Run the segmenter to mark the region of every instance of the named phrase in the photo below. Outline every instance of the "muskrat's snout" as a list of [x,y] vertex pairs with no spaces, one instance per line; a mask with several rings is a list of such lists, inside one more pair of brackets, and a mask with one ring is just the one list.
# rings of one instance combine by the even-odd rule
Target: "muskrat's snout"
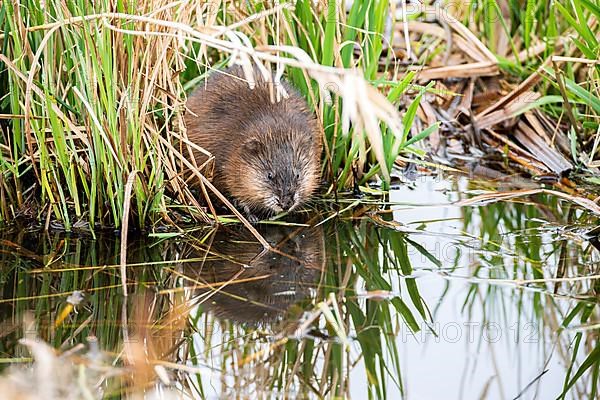
[[299,199],[298,194],[291,190],[286,192],[282,193],[275,197],[275,207],[273,207],[274,211],[278,212],[287,211],[292,211],[295,207],[299,205],[298,199]]
[[282,209],[286,211],[291,211],[296,205],[296,200],[297,196],[293,193],[288,193],[280,197],[280,199],[279,203]]

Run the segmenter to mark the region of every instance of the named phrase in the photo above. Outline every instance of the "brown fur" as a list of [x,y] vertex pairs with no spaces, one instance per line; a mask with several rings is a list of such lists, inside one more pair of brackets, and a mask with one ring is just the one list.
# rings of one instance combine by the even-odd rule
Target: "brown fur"
[[[221,192],[234,199],[250,213],[267,214],[295,209],[308,200],[318,187],[320,179],[321,135],[317,121],[304,99],[287,83],[283,83],[289,97],[277,102],[271,102],[271,89],[269,83],[259,79],[255,71],[257,82],[254,89],[250,89],[239,66],[215,73],[189,97],[187,104],[189,111],[185,116],[188,138],[215,156],[213,183]],[[206,162],[206,156],[195,152],[196,163]]]

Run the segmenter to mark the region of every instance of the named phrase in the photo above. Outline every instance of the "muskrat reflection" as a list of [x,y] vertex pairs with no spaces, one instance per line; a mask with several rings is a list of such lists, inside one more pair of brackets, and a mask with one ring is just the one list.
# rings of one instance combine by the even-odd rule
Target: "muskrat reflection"
[[198,289],[202,306],[217,317],[254,325],[263,325],[281,320],[291,306],[310,296],[310,289],[317,286],[324,267],[324,236],[321,228],[314,228],[268,225],[257,228],[275,250],[265,251],[260,243],[243,227],[224,227],[218,230],[210,240],[206,241],[208,247],[200,252],[199,257],[205,260],[201,263],[193,263],[186,266],[186,275],[195,279],[199,284],[208,286]]

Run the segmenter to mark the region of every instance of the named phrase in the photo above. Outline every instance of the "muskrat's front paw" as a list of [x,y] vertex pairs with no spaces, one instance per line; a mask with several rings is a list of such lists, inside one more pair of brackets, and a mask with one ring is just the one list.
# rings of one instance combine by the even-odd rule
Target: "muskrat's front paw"
[[261,219],[257,216],[253,214],[247,214],[247,219],[250,223],[254,225],[257,224],[260,220]]
[[257,224],[259,221],[260,220],[258,216],[252,213],[252,212],[248,206],[244,205],[242,205],[243,211],[247,220],[252,224]]

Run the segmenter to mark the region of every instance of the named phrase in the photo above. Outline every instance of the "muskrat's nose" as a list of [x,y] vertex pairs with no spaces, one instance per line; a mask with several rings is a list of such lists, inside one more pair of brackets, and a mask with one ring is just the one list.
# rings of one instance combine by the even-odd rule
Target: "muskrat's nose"
[[281,201],[281,207],[282,209],[287,211],[291,209],[294,205],[295,202],[294,201],[293,196],[282,196]]

